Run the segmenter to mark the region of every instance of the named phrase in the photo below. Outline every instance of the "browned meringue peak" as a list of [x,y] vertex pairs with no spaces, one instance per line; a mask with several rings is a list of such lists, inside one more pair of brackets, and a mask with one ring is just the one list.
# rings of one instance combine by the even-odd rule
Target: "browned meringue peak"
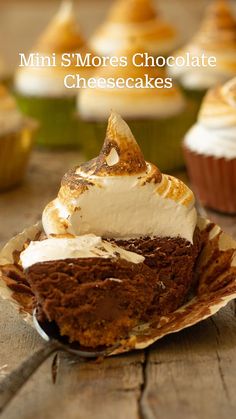
[[65,52],[77,51],[85,46],[85,42],[75,17],[74,4],[73,0],[63,0],[57,13],[55,17],[51,20],[43,33],[36,44],[34,50],[38,52],[45,53],[52,53],[54,52],[59,54]]
[[220,127],[227,126],[236,126],[236,77],[229,81],[222,86],[218,86],[212,89],[210,89],[204,99],[199,113],[198,120],[202,123],[209,126],[216,126]]
[[[136,141],[129,127],[118,113],[112,112],[109,118],[106,136],[102,149],[98,157],[80,166],[79,172],[88,173],[91,175],[101,176],[134,175],[145,172],[148,168],[141,150]],[[158,176],[161,180],[161,175],[158,170]]]
[[224,96],[231,107],[235,108],[235,113],[236,111],[236,77],[235,77],[224,85],[221,90],[222,91],[222,95]]
[[145,161],[143,156],[129,128],[119,115],[112,113],[109,120],[107,134],[103,148],[98,158],[72,170],[64,176],[57,198],[47,205],[43,212],[42,220],[45,233],[49,237],[68,233],[78,236],[91,233],[104,238],[133,239],[139,237],[182,237],[192,243],[197,217],[194,205],[195,201],[193,193],[179,180],[167,175],[162,175],[156,166]]
[[116,1],[110,11],[108,18],[110,21],[120,23],[138,23],[155,19],[157,17],[157,13],[152,0],[120,0]]
[[212,42],[214,48],[214,43],[216,40],[217,44],[215,46],[217,48],[220,46],[225,47],[224,43],[231,44],[235,49],[236,37],[236,19],[234,16],[228,0],[216,0],[207,8],[204,20],[195,38],[197,40],[203,44]]

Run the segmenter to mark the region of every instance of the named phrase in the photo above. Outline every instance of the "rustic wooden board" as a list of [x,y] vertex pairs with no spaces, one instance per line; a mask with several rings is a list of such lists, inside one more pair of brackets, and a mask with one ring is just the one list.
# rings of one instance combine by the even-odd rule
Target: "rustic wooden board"
[[236,359],[235,355],[236,339],[236,327],[234,303],[212,318],[181,333],[166,338],[148,353],[147,364],[145,376],[145,387],[141,401],[143,417],[154,418],[174,418],[188,419],[192,418],[215,419],[226,417],[231,418],[235,417],[236,400],[235,396],[236,380]]

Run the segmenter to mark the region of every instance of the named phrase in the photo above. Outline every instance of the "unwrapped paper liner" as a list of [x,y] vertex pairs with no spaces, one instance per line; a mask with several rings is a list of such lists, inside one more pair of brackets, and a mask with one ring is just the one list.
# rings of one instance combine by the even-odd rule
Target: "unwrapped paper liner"
[[[150,319],[149,323],[143,324],[136,327],[126,339],[122,339],[119,346],[109,354],[112,355],[118,354],[136,349],[143,349],[149,346],[164,336],[176,332],[193,325],[213,315],[223,307],[230,301],[236,298],[236,241],[222,231],[220,227],[203,218],[198,217],[198,227],[202,231],[205,238],[203,246],[195,269],[196,281],[196,289],[187,302],[175,311],[166,315]],[[26,242],[37,239],[42,231],[42,225],[40,223],[28,228],[18,235],[9,241],[0,253],[0,296],[14,305],[15,309],[23,316],[23,319],[33,327],[32,316],[20,303],[21,300],[14,289],[10,289],[6,284],[7,279],[3,271],[4,266],[8,265],[11,266],[14,262],[14,255],[22,250]]]

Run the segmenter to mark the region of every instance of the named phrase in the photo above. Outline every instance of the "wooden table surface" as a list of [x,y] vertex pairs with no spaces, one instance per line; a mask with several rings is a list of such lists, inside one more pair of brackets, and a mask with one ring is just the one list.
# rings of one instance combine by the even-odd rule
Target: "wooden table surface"
[[[236,325],[235,304],[233,302],[210,319],[179,333],[166,337],[147,350],[107,359],[102,362],[89,362],[81,363],[69,355],[59,355],[59,360],[55,384],[52,383],[51,371],[52,357],[40,368],[22,389],[2,416],[3,419],[142,419],[208,419],[235,418],[236,400]],[[34,151],[25,183],[17,189],[0,195],[0,245],[25,227],[30,225],[39,219],[45,204],[56,195],[61,177],[66,170],[81,161],[81,156],[74,152],[44,152]],[[34,330],[20,319],[19,315],[5,301],[0,301],[0,380],[44,343]],[[211,217],[236,238],[235,218],[216,215],[212,213]]]

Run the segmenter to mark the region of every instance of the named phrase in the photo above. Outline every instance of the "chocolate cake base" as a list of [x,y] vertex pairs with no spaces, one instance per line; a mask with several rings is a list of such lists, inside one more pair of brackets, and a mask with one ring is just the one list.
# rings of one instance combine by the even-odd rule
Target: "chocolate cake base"
[[93,347],[112,344],[118,339],[125,336],[139,321],[144,321],[147,310],[154,297],[156,286],[156,275],[152,270],[143,264],[135,264],[119,259],[85,258],[87,259],[71,259],[33,264],[26,272],[27,278],[44,314],[49,321],[55,321],[59,327],[61,335],[67,336],[70,341],[79,341],[82,346]]
[[144,238],[136,240],[122,241],[115,241],[118,245],[126,249],[141,254],[145,257],[145,263],[135,264],[118,258],[110,259],[98,258],[70,259],[40,263],[35,264],[26,270],[26,275],[41,310],[49,321],[55,321],[59,328],[61,335],[67,336],[71,342],[78,341],[81,345],[89,347],[108,346],[127,336],[131,329],[142,322],[149,321],[154,315],[163,315],[175,310],[183,303],[194,283],[194,267],[200,248],[200,236],[197,230],[192,244],[181,238]]
[[[197,257],[200,251],[202,241],[199,229],[196,227],[192,244],[184,239],[179,237],[175,238],[165,237],[164,238],[156,237],[152,238],[146,237],[130,240],[113,240],[113,242],[124,249],[141,255],[145,257],[144,263],[157,274],[157,282],[158,288],[152,304],[149,309],[149,315],[156,314],[166,314],[178,308],[184,301],[190,290],[194,285],[194,268]],[[160,284],[162,287],[162,294],[159,293]]]

